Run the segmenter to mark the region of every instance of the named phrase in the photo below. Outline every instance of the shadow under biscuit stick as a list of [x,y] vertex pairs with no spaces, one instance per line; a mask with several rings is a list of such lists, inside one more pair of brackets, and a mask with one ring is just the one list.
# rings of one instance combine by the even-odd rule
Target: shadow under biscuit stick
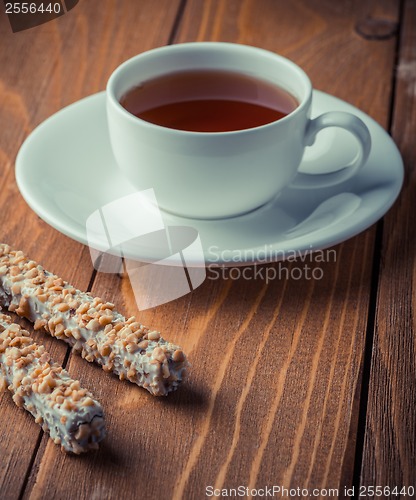
[[104,370],[115,373],[121,380],[126,379],[148,390],[152,395],[163,396],[176,389],[186,375],[189,364],[181,348],[163,339],[158,331],[152,331],[140,323],[133,317],[127,319],[114,309],[114,305],[76,289],[62,279],[45,270],[35,262],[26,258],[23,252],[12,250],[9,245],[0,244],[0,305],[33,322],[35,329],[43,328],[53,336],[63,340],[69,344],[88,361],[100,364]]
[[98,444],[105,436],[104,420],[102,407],[87,390],[80,387],[79,381],[73,380],[67,371],[58,364],[50,361],[50,356],[43,346],[36,344],[27,331],[23,330],[19,325],[13,323],[9,316],[0,313],[0,388],[8,388],[13,395],[13,400],[18,407],[22,407],[32,414],[35,418],[36,423],[40,424],[45,432],[49,433],[55,444],[60,444],[63,451],[78,454],[98,448]]

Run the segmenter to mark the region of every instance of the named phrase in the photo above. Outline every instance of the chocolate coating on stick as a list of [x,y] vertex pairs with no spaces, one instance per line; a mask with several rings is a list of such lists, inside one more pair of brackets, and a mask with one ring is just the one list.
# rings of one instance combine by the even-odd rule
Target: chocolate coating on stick
[[105,434],[103,411],[101,406],[86,389],[81,388],[79,382],[71,378],[68,372],[59,365],[50,361],[50,356],[43,346],[36,344],[27,331],[12,322],[10,317],[0,314],[0,387],[8,388],[13,395],[13,400],[18,407],[23,407],[35,417],[36,423],[40,424],[45,432],[49,433],[55,444],[60,444],[63,451],[79,454],[98,447],[98,443],[104,438]]
[[147,389],[154,396],[163,396],[176,389],[185,376],[189,364],[181,348],[163,339],[158,331],[152,331],[144,326],[133,317],[127,319],[114,309],[114,305],[76,289],[62,279],[45,270],[35,262],[27,259],[22,252],[13,250],[7,244],[0,244],[0,304],[33,322],[35,329],[43,328],[53,336],[61,339],[68,343],[88,361],[100,364],[104,369]]

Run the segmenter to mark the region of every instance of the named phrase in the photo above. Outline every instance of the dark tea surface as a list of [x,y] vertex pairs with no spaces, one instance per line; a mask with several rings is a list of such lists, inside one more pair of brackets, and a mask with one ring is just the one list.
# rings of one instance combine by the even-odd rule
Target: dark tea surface
[[245,74],[219,70],[194,70],[173,73],[143,82],[126,93],[120,100],[121,105],[132,114],[151,123],[170,128],[188,131],[203,132],[224,132],[252,128],[279,120],[294,110],[298,105],[296,99],[286,91],[271,83]]

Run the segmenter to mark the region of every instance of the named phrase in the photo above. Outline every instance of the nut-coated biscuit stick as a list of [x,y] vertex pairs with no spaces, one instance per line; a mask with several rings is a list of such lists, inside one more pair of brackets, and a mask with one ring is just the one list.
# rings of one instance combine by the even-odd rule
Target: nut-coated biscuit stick
[[43,346],[36,344],[27,331],[12,322],[9,316],[0,313],[0,387],[9,389],[13,395],[13,400],[18,407],[24,408],[34,416],[36,423],[40,424],[45,432],[48,432],[55,443],[60,445],[63,451],[79,454],[98,447],[98,443],[104,438],[105,434],[103,411],[101,406],[86,389],[81,388],[79,381],[73,380],[67,371],[58,364],[51,361],[50,356]]
[[152,331],[144,326],[133,317],[127,319],[114,309],[114,305],[76,289],[62,279],[47,271],[35,262],[26,258],[23,252],[12,250],[9,245],[0,244],[0,305],[33,322],[35,329],[43,328],[52,335],[67,342],[88,361],[100,364],[102,368],[147,389],[154,396],[163,396],[176,389],[186,374],[189,364],[181,348],[163,339],[158,331]]

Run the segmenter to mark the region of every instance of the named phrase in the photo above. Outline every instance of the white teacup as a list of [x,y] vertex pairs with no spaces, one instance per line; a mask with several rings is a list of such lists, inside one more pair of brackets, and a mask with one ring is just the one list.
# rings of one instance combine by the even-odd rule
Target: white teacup
[[[355,175],[367,159],[371,145],[370,134],[365,124],[353,114],[342,112],[328,112],[310,120],[312,85],[304,71],[291,61],[263,49],[236,44],[211,42],[195,42],[162,47],[141,54],[125,62],[112,73],[107,86],[107,108],[110,139],[115,158],[121,170],[138,190],[153,188],[160,208],[179,215],[196,218],[225,218],[245,213],[264,205],[289,185],[306,188],[319,188],[338,184]],[[174,72],[195,69],[212,70],[225,70],[250,75],[273,83],[292,94],[299,103],[295,110],[280,120],[253,128],[226,132],[195,132],[172,129],[150,123],[131,114],[120,103],[121,96],[141,82]],[[306,146],[312,145],[316,135],[321,129],[334,126],[348,129],[357,139],[357,157],[347,166],[330,173],[297,173]]]

